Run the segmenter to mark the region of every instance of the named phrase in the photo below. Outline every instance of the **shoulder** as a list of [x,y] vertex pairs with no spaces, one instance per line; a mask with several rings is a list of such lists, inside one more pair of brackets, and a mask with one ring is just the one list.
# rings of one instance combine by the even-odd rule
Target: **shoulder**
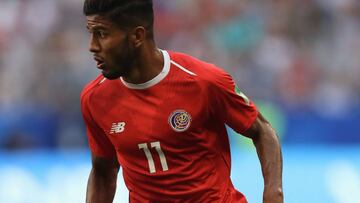
[[221,68],[217,66],[214,64],[206,62],[192,56],[183,53],[177,52],[172,52],[170,51],[169,53],[171,57],[171,63],[179,68],[182,68],[189,71],[194,74],[199,81],[206,83],[211,85],[220,81],[228,79],[232,77],[225,71]]
[[95,79],[91,81],[86,85],[85,86],[82,91],[80,95],[81,103],[82,105],[85,101],[98,86],[103,82],[104,82],[105,78],[100,73]]

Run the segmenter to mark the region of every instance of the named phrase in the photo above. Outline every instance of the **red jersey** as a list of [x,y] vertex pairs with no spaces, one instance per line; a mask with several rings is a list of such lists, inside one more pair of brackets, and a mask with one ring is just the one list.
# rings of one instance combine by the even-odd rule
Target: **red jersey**
[[245,97],[238,89],[230,76],[219,68],[184,54],[166,51],[162,51],[164,58],[164,66],[162,72],[152,80],[142,84],[130,84],[121,79],[115,80],[107,80],[101,75],[85,87],[81,96],[81,102],[83,115],[86,125],[90,148],[95,155],[103,157],[112,157],[116,156],[123,170],[124,181],[129,191],[130,197],[130,202],[148,203],[175,202],[205,202],[246,203],[245,197],[233,187],[230,177],[230,148],[225,123],[241,134],[245,132],[255,120],[258,113],[254,104]]

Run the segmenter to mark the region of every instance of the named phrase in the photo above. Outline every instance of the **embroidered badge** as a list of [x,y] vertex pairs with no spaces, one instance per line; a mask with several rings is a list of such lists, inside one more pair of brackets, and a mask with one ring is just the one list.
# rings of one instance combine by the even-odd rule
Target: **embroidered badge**
[[168,120],[169,124],[173,129],[174,131],[179,132],[183,132],[187,130],[190,126],[191,122],[191,117],[186,111],[182,110],[176,110],[170,115]]

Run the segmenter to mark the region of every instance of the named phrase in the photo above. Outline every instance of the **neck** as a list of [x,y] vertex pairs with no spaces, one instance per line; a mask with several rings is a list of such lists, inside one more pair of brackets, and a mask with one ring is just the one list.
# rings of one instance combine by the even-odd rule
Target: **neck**
[[162,53],[154,44],[152,44],[147,46],[145,45],[139,52],[139,54],[131,70],[130,74],[122,78],[126,81],[126,82],[134,84],[141,84],[146,82],[152,79],[158,75],[162,70],[164,65],[164,61]]

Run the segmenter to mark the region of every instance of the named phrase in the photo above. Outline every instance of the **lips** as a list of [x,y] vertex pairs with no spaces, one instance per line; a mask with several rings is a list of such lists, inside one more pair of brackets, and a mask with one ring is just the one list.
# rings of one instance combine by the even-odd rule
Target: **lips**
[[102,70],[105,68],[105,64],[103,62],[101,63],[98,62],[97,65],[98,68]]
[[94,55],[94,59],[97,63],[97,66],[98,68],[103,70],[105,67],[105,63],[103,59],[99,57],[95,56]]

